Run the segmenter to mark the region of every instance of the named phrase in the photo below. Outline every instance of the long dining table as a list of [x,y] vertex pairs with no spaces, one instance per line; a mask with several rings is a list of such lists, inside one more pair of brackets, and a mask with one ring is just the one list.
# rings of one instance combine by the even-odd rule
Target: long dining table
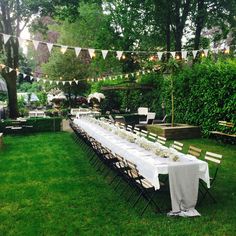
[[[209,174],[208,163],[202,160],[196,158],[190,155],[185,154],[178,152],[178,161],[174,161],[170,158],[164,158],[155,154],[149,150],[145,149],[136,143],[131,142],[121,137],[115,133],[109,130],[105,129],[95,122],[91,122],[91,118],[76,118],[73,122],[80,127],[85,131],[92,137],[99,142],[105,147],[109,149],[113,152],[121,156],[126,160],[128,160],[136,164],[138,170],[140,174],[152,184],[156,190],[160,189],[160,184],[159,175],[168,175],[171,169],[181,165],[182,168],[187,168],[194,164],[197,168],[197,178],[202,179],[206,184],[209,189],[210,187],[210,181]],[[164,149],[168,149],[167,147],[163,146]]]

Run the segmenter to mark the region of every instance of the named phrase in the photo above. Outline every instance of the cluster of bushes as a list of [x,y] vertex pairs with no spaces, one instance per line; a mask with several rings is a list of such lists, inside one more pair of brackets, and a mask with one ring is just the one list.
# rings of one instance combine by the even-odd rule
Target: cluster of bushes
[[[39,132],[56,131],[60,131],[61,129],[62,118],[60,117],[55,117],[53,118],[30,118],[21,124],[19,124],[23,127],[21,131],[22,132]],[[16,132],[15,130],[11,131],[11,129],[5,129],[5,127],[10,126],[16,126],[20,125],[15,123],[17,122],[14,120],[3,120],[5,121],[0,121],[0,132],[9,133]]]
[[[232,121],[235,125],[236,121],[236,60],[230,60],[218,61],[214,63],[211,61],[207,60],[199,64],[195,64],[192,68],[186,68],[180,72],[177,76],[174,77],[175,114],[176,122],[182,122],[194,125],[200,125],[204,134],[209,134],[209,131],[219,129],[218,121],[221,120]],[[236,132],[235,128],[231,132]],[[171,107],[169,103],[167,107]]]
[[[175,123],[187,123],[193,125],[200,125],[204,134],[208,135],[211,130],[219,130],[218,121],[222,120],[230,121],[236,124],[236,59],[232,59],[213,61],[209,59],[206,59],[191,66],[185,66],[176,74],[172,76],[174,93],[174,105]],[[162,118],[164,113],[168,114],[169,120],[171,116],[171,77],[156,73],[142,76],[142,79],[138,82],[142,85],[152,85],[152,90],[134,90],[105,92],[106,98],[102,107],[106,110],[114,107],[121,110],[127,108],[131,110],[131,112],[137,112],[137,108],[140,106],[145,106],[149,107],[151,111],[156,112],[156,118]],[[230,132],[236,132],[235,127]]]

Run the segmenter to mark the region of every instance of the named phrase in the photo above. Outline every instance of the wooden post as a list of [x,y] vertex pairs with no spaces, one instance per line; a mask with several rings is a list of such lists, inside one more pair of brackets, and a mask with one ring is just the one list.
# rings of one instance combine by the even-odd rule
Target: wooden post
[[3,133],[0,133],[0,150],[3,146]]
[[171,77],[171,95],[172,109],[172,115],[171,126],[174,127],[174,93],[173,88],[174,90],[173,85],[173,77]]

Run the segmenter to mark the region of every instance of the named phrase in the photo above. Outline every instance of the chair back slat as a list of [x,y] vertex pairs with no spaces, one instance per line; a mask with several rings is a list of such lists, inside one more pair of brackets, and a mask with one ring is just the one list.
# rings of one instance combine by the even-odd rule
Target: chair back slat
[[222,155],[220,154],[218,154],[210,152],[206,152],[205,156],[205,160],[213,162],[219,164],[221,163]]
[[141,130],[140,135],[140,136],[145,137],[149,136],[148,135],[148,131],[145,130]]
[[166,140],[168,140],[166,138],[161,136],[157,136],[157,140],[156,141],[161,144],[164,145],[166,144]]
[[154,143],[157,139],[157,135],[153,133],[150,132],[148,135],[149,140],[153,141]]
[[231,122],[223,121],[219,121],[218,123],[219,125],[233,128],[234,126],[235,125]]
[[221,162],[221,160],[207,156],[205,156],[205,160],[211,161],[215,163],[220,164]]
[[179,151],[182,151],[183,147],[183,143],[177,142],[179,141],[174,141],[174,142],[171,147]]
[[201,153],[202,150],[191,145],[189,147],[188,154],[192,155],[198,158],[200,157]]
[[127,125],[126,130],[132,132],[133,130],[133,129],[132,125]]
[[220,154],[218,154],[210,152],[206,152],[206,156],[212,157],[220,159],[222,158],[222,155]]
[[137,134],[141,133],[140,132],[140,128],[136,127],[134,127],[133,132]]

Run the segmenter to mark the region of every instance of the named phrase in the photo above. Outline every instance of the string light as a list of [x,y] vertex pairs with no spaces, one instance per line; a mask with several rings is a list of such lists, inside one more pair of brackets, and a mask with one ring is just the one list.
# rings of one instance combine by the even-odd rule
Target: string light
[[123,53],[122,58],[123,60],[127,58],[126,57]]
[[224,52],[225,54],[229,54],[229,49],[225,49]]
[[149,61],[155,61],[155,56],[150,56],[149,59]]
[[205,55],[203,51],[201,54],[202,57],[205,57]]
[[92,53],[92,58],[95,58],[96,56],[95,52]]
[[179,60],[180,58],[179,54],[178,56],[177,54],[176,59]]

